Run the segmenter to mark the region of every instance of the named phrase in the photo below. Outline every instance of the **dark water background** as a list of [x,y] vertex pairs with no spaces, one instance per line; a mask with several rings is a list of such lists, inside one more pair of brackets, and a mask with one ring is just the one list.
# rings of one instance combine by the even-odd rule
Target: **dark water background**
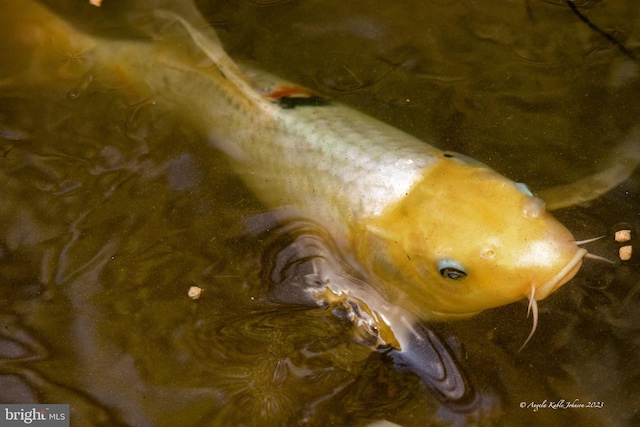
[[[28,69],[20,45],[20,25],[2,33],[0,113],[0,402],[70,403],[73,426],[275,425],[360,426],[381,418],[407,426],[442,425],[553,425],[630,426],[640,424],[640,257],[613,265],[588,260],[576,278],[540,305],[540,327],[524,351],[517,351],[531,329],[524,302],[486,312],[469,320],[433,326],[460,348],[461,360],[477,389],[496,397],[497,403],[478,418],[447,412],[410,373],[396,371],[388,362],[352,341],[347,324],[322,310],[277,305],[268,301],[266,285],[260,280],[260,262],[265,242],[243,238],[244,219],[265,211],[215,152],[174,107],[153,94],[127,91],[87,79],[87,73],[69,73],[42,86],[5,83]],[[536,190],[582,178],[605,164],[618,142],[638,124],[640,93],[639,63],[585,24],[561,1],[295,1],[240,1],[200,3],[209,21],[217,26],[230,54],[338,99],[439,146],[468,154]],[[607,239],[588,245],[589,251],[616,260],[618,246],[611,236],[623,223],[636,230],[640,213],[639,174],[596,201],[556,212],[578,239],[607,235]],[[99,10],[82,1],[50,2],[66,17],[92,33],[114,37],[133,37],[130,16],[167,3],[106,1]],[[632,0],[574,2],[589,19],[640,56],[640,4]],[[521,409],[520,403],[560,401],[605,402],[602,409]],[[84,67],[82,53],[62,58],[57,67]],[[187,290],[195,284],[205,290],[199,301],[189,300]]]

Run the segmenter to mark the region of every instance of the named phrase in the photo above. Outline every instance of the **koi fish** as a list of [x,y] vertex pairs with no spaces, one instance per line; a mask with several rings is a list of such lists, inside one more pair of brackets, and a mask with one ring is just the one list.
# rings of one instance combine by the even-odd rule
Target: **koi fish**
[[344,105],[321,99],[291,85],[252,70],[245,72],[226,55],[215,32],[201,20],[197,30],[191,20],[163,11],[157,15],[181,24],[214,65],[208,68],[161,66],[142,55],[138,46],[120,45],[120,49],[96,47],[96,57],[104,56],[100,63],[129,63],[132,70],[143,70],[144,82],[166,97],[188,103],[195,120],[208,126],[211,144],[228,155],[236,172],[264,204],[279,211],[280,218],[310,218],[328,232],[343,253],[351,254],[371,283],[389,301],[428,321],[469,317],[482,311],[526,298],[534,305],[575,276],[587,251],[580,247],[570,232],[547,212],[543,201],[532,194],[525,185],[513,182],[483,164],[460,154],[443,151]]
[[[117,78],[152,89],[154,94],[180,106],[193,124],[203,130],[213,147],[225,153],[235,171],[252,191],[279,219],[300,218],[311,220],[330,236],[338,251],[350,261],[365,281],[339,280],[312,294],[321,301],[346,295],[360,307],[368,307],[366,318],[392,329],[392,336],[382,341],[401,348],[420,334],[413,333],[410,325],[416,320],[444,320],[468,317],[488,309],[527,298],[534,317],[533,335],[537,321],[537,303],[550,295],[574,277],[588,253],[571,233],[545,209],[545,202],[520,183],[509,180],[486,165],[460,154],[441,150],[402,131],[299,86],[235,63],[225,52],[217,35],[194,8],[180,15],[165,11],[156,12],[157,19],[182,29],[189,40],[201,52],[197,59],[164,43],[94,38],[78,31],[37,3],[2,1],[3,10],[21,8],[23,21],[33,27],[34,60],[30,70],[19,78],[42,80],[46,74],[41,68],[55,64],[60,51],[79,52],[91,71],[84,82]],[[635,165],[620,172],[598,175],[598,195],[629,174]],[[579,201],[589,200],[590,194],[581,194]],[[70,73],[69,68],[60,66],[60,72]]]

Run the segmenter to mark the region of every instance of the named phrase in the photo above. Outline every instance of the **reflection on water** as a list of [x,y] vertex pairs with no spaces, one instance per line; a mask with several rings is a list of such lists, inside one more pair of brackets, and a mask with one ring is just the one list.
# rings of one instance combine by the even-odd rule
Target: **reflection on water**
[[[464,419],[441,406],[410,372],[399,372],[387,359],[352,341],[350,324],[323,309],[275,304],[260,278],[262,242],[243,239],[245,219],[264,211],[224,162],[182,118],[175,108],[143,90],[132,92],[90,79],[80,57],[65,58],[65,71],[41,86],[5,83],[33,66],[25,52],[36,48],[17,23],[2,32],[0,106],[0,224],[0,402],[71,403],[73,425],[361,425],[384,418],[406,426],[464,423]],[[464,152],[537,189],[577,179],[597,169],[616,143],[639,120],[637,65],[579,20],[561,2],[537,1],[496,4],[442,1],[371,5],[367,2],[267,2],[203,3],[211,22],[219,23],[230,52],[344,101],[438,145]],[[537,334],[522,352],[516,352],[529,332],[525,303],[496,309],[469,320],[433,326],[451,342],[477,389],[496,392],[501,402],[475,422],[486,425],[633,425],[640,422],[640,371],[638,367],[640,283],[637,253],[630,261],[612,266],[590,260],[572,282],[540,305],[541,321]],[[638,174],[598,201],[558,212],[558,216],[579,239],[611,234],[624,221],[636,231],[640,209]],[[638,47],[638,5],[633,1],[576,3],[588,17],[633,49]],[[124,24],[131,11],[111,8],[107,0],[99,10],[79,1],[57,3],[63,13],[102,34],[135,33]],[[554,401],[605,402],[602,409],[521,409],[521,403]],[[589,245],[589,251],[615,259],[618,245],[610,238]],[[192,284],[205,290],[196,302],[186,294]]]

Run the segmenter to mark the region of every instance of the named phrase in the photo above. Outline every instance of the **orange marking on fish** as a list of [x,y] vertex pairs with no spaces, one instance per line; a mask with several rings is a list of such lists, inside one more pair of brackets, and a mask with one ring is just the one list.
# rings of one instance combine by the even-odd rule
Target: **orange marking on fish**
[[302,87],[296,86],[281,86],[270,92],[264,95],[269,99],[276,100],[284,98],[310,98],[316,95],[308,89]]

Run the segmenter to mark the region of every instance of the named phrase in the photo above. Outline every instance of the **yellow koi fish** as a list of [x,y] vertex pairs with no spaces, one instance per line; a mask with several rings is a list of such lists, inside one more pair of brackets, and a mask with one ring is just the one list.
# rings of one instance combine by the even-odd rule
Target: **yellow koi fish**
[[[1,0],[3,10],[19,8],[8,25],[16,25],[31,42],[34,60],[23,81],[38,81],[45,77],[44,66],[77,77],[65,65],[60,53],[81,54],[93,80],[120,78],[152,89],[155,94],[181,106],[188,118],[208,135],[213,146],[227,154],[232,165],[256,197],[283,217],[311,219],[330,235],[341,252],[351,257],[374,290],[387,302],[422,320],[443,320],[461,318],[527,298],[535,316],[536,301],[542,300],[569,281],[579,270],[586,253],[569,231],[546,211],[544,201],[534,196],[524,185],[509,180],[487,166],[462,155],[438,149],[421,140],[341,104],[328,101],[292,84],[283,83],[264,73],[241,68],[225,54],[217,35],[195,11],[179,16],[169,12],[156,12],[156,18],[185,32],[204,55],[197,60],[160,42],[98,39],[79,32],[35,2]],[[384,322],[392,324],[395,319],[384,317]],[[334,294],[350,290],[333,289]],[[356,298],[366,300],[363,292]]]

